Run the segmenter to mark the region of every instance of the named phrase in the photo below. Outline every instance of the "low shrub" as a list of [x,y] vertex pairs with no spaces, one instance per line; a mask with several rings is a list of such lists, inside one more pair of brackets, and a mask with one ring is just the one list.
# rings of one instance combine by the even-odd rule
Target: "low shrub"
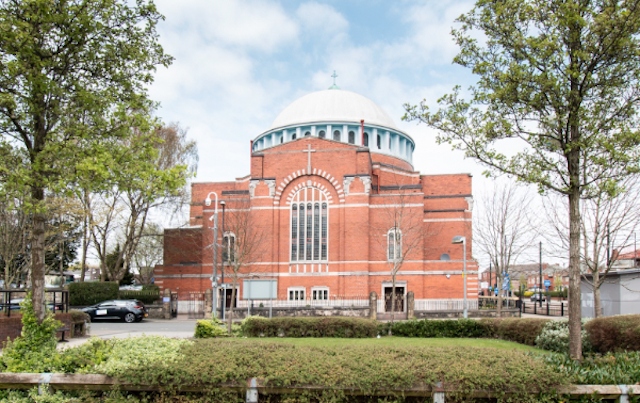
[[194,338],[210,338],[230,336],[227,331],[226,325],[216,318],[212,319],[197,320],[195,333]]
[[114,282],[74,282],[69,284],[69,302],[71,306],[84,306],[93,305],[102,301],[112,299],[118,299],[118,283]]
[[604,353],[620,351],[640,351],[640,315],[623,315],[598,318],[590,320],[585,327],[594,350],[600,353]]
[[585,356],[582,361],[574,360],[570,358],[568,354],[548,354],[543,357],[545,363],[558,372],[566,379],[570,379],[572,383],[586,385],[636,385],[640,379],[640,352],[626,352],[624,353],[609,353],[604,355],[594,354]]
[[479,338],[488,336],[486,328],[480,322],[470,319],[461,319],[457,320],[415,320],[396,322],[391,326],[393,336],[412,337],[430,338],[437,337],[460,338]]
[[56,349],[57,343],[56,332],[61,326],[61,322],[55,319],[52,313],[47,310],[44,320],[39,324],[34,311],[30,292],[21,304],[22,322],[22,328],[21,335],[12,341],[7,342],[0,357],[0,372],[52,372],[58,368],[60,364],[59,355]]
[[[535,342],[536,347],[550,351],[567,354],[569,353],[569,325],[567,320],[551,320],[546,322],[541,332],[536,339]],[[583,329],[581,333],[582,345],[582,351],[585,353],[591,352],[592,348],[587,332],[584,330],[584,326],[587,320],[583,319],[582,322]]]
[[327,317],[323,318],[272,318],[270,319],[254,316],[245,319],[241,324],[242,334],[248,337],[325,337],[358,338],[375,337],[377,334],[377,322],[373,320],[358,318]]
[[141,301],[145,304],[152,304],[156,301],[160,299],[160,293],[159,289],[155,290],[120,290],[118,294],[118,299],[136,299]]
[[536,339],[541,332],[548,319],[510,318],[492,318],[490,319],[484,319],[480,321],[481,325],[485,328],[486,337],[494,337],[531,346],[535,346]]

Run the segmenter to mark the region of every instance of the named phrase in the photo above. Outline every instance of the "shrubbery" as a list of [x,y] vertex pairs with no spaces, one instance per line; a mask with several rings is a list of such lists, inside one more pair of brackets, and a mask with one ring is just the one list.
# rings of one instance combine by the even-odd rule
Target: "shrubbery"
[[[536,347],[550,351],[567,354],[569,353],[569,325],[567,320],[549,320],[543,327],[541,332],[536,339],[535,342]],[[584,329],[584,325],[587,321],[583,318],[582,323],[583,329],[581,333],[582,343],[582,350],[585,354],[593,350],[587,333]]]
[[118,297],[119,287],[117,282],[75,282],[69,284],[69,302],[71,306],[84,306],[93,305],[102,301],[112,299],[117,299]]
[[31,295],[29,292],[21,304],[22,322],[22,330],[21,335],[12,341],[5,342],[0,359],[0,372],[52,372],[60,366],[59,355],[56,349],[57,344],[56,331],[61,326],[61,322],[55,319],[52,313],[47,311],[43,323],[38,323],[32,303]]
[[194,338],[209,338],[222,337],[229,336],[225,324],[215,317],[214,319],[210,319],[198,320],[196,324],[195,333]]
[[[390,326],[393,336],[430,338],[437,337],[462,338],[474,338],[487,337],[490,335],[486,327],[476,320],[468,319],[461,319],[457,320],[414,320],[397,322],[387,325],[386,330]],[[382,330],[381,335],[388,334]]]
[[270,319],[254,316],[245,319],[242,324],[242,334],[248,337],[325,337],[358,338],[375,337],[377,334],[377,322],[373,320],[358,318],[328,317],[320,318],[272,318]]
[[483,319],[479,322],[485,327],[487,337],[494,337],[509,341],[513,341],[522,344],[534,346],[536,339],[541,332],[545,324],[550,320],[544,319],[512,318],[493,318],[489,319]]
[[605,317],[593,319],[586,324],[585,328],[595,352],[603,353],[621,351],[640,351],[640,315],[620,315],[618,316]]
[[135,291],[137,290],[120,290],[118,294],[118,299],[136,299],[141,301],[145,304],[152,304],[160,298],[160,293],[159,289],[153,290],[143,290]]

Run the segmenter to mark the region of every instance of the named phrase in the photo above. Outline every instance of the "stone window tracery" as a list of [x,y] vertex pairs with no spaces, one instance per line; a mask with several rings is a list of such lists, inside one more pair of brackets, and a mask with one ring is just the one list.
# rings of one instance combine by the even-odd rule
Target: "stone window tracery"
[[392,262],[400,260],[402,255],[402,234],[400,228],[394,227],[388,231],[387,236],[388,244],[388,248],[387,259]]
[[328,200],[326,194],[322,191],[313,187],[308,187],[300,190],[293,196],[291,204],[291,228],[290,257],[292,262],[326,262],[328,258]]

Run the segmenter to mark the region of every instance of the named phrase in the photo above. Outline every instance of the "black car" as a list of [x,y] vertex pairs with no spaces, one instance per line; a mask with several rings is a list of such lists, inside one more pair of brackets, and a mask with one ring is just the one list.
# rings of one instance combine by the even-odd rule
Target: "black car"
[[128,323],[139,321],[141,321],[148,316],[148,311],[142,302],[134,299],[128,300],[110,300],[101,302],[95,305],[84,308],[81,310],[90,316],[92,321],[99,319],[114,319],[118,318]]

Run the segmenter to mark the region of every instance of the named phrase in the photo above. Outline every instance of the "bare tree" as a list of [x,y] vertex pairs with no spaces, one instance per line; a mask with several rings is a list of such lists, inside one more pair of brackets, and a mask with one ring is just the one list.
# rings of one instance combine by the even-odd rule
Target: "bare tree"
[[[637,177],[630,177],[620,184],[626,190],[614,196],[601,194],[589,199],[581,200],[581,220],[580,225],[582,245],[580,249],[582,280],[592,288],[593,294],[594,316],[599,317],[602,309],[600,289],[610,271],[615,268],[618,261],[619,251],[629,247],[634,240],[633,237],[640,224],[640,211],[637,206],[640,201],[640,184]],[[566,206],[556,202],[551,209],[547,209],[557,236],[556,244],[558,249],[565,251],[568,247],[568,228],[566,223],[557,216],[566,211]]]
[[[260,256],[266,252],[266,243],[263,230],[250,207],[250,200],[247,198],[226,200],[225,220],[222,237],[222,250],[223,271],[231,280],[232,289],[231,302],[236,300],[236,291],[241,276],[250,277],[247,264],[259,260]],[[228,324],[228,330],[230,333],[233,317],[233,309],[229,309],[227,318]]]
[[[534,241],[539,235],[539,221],[531,212],[531,195],[526,189],[518,187],[511,181],[504,180],[494,183],[493,187],[485,191],[480,198],[479,212],[475,214],[474,235],[474,242],[482,253],[488,256],[491,263],[496,269],[496,284],[500,288],[504,280],[504,276],[509,273],[510,266],[515,263],[518,258]],[[497,309],[500,317],[505,293],[499,292]]]
[[[419,252],[427,253],[427,248],[434,243],[425,242],[426,238],[437,236],[440,229],[435,223],[425,223],[423,219],[424,215],[424,204],[422,194],[419,190],[413,189],[409,186],[403,173],[398,171],[392,173],[391,181],[395,183],[393,193],[384,194],[384,207],[375,213],[377,217],[372,217],[370,222],[372,227],[375,242],[384,256],[388,266],[391,279],[391,294],[390,298],[391,318],[391,324],[395,319],[395,312],[402,309],[398,304],[398,296],[396,291],[397,279],[406,261],[417,256],[422,256]],[[388,333],[391,335],[391,325]]]
[[30,228],[30,223],[27,215],[21,207],[22,203],[22,199],[5,195],[0,202],[0,271],[2,271],[2,279],[4,283],[4,288],[9,288],[9,285],[21,279],[28,271],[28,248]]
[[137,281],[141,284],[151,284],[153,278],[155,266],[162,263],[163,255],[163,232],[160,225],[153,223],[149,223],[143,232],[139,243],[133,256],[133,261],[135,264],[136,272],[134,275]]

